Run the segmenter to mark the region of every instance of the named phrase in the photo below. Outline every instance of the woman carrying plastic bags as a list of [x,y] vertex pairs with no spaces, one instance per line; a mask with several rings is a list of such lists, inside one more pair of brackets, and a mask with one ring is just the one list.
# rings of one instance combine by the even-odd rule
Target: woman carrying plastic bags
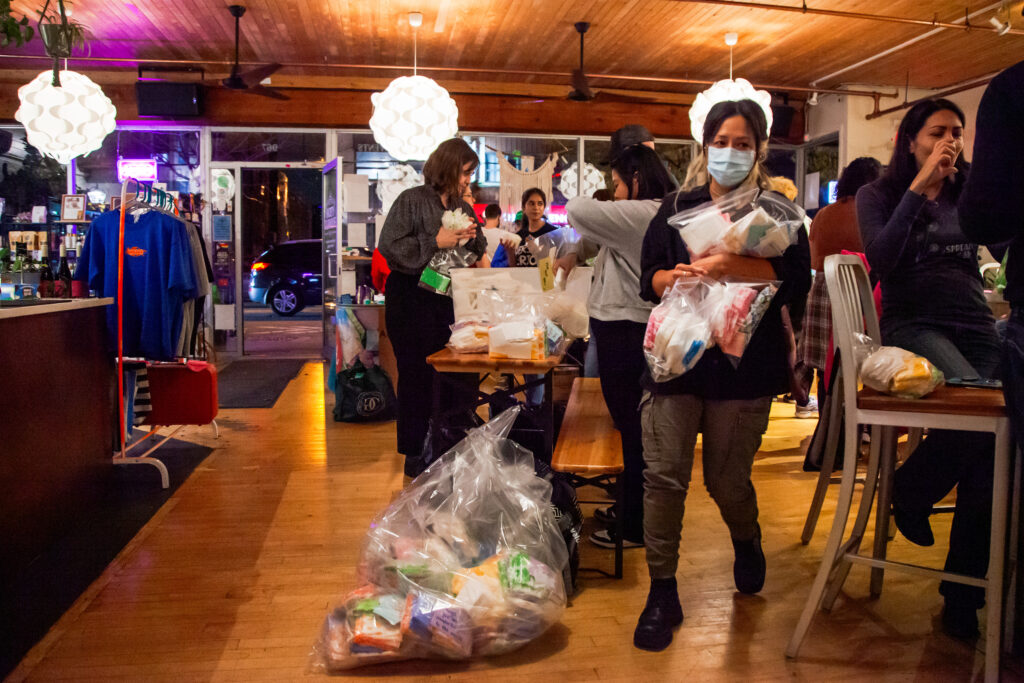
[[464,139],[452,138],[441,143],[424,164],[425,184],[405,191],[396,199],[389,212],[381,232],[379,248],[391,270],[386,283],[386,322],[398,365],[397,451],[406,457],[405,472],[407,476],[416,476],[421,470],[420,457],[426,435],[431,408],[430,400],[434,371],[426,362],[427,356],[444,348],[450,336],[454,315],[452,299],[422,285],[421,278],[436,255],[446,250],[454,252],[460,244],[464,254],[478,258],[485,253],[485,241],[474,223],[460,230],[452,230],[442,224],[446,211],[461,211],[465,217],[473,216],[473,209],[461,197],[480,161]]
[[[734,579],[739,592],[756,593],[762,588],[766,572],[755,492],[750,478],[753,460],[767,426],[772,396],[788,391],[788,349],[779,307],[810,290],[810,258],[806,231],[800,229],[794,236],[795,242],[775,258],[761,258],[721,252],[693,260],[679,230],[668,223],[670,217],[720,198],[728,192],[745,188],[768,189],[768,176],[762,164],[767,147],[768,128],[761,108],[751,100],[716,103],[705,118],[701,154],[693,161],[682,189],[664,199],[645,236],[642,253],[641,297],[656,304],[676,280],[705,276],[716,280],[729,277],[782,283],[737,364],[718,347],[709,348],[693,367],[676,379],[660,383],[645,373],[641,415],[645,463],[644,534],[651,589],[634,634],[634,644],[641,649],[662,650],[672,642],[673,630],[684,620],[675,584],[684,505],[690,482],[696,438],[701,433],[705,484],[728,526],[735,552]],[[786,201],[779,194],[772,199]]]
[[622,436],[624,471],[623,498],[614,507],[599,511],[594,517],[610,525],[608,529],[595,531],[589,539],[600,547],[615,548],[614,527],[615,515],[623,515],[624,547],[643,546],[643,453],[639,411],[641,392],[640,379],[646,367],[642,345],[652,304],[639,298],[640,256],[644,235],[664,196],[676,187],[657,154],[647,146],[637,145],[625,150],[611,161],[615,201],[607,202],[585,197],[572,198],[566,208],[570,223],[585,239],[600,245],[588,302],[592,343],[596,344],[602,392],[610,413]]

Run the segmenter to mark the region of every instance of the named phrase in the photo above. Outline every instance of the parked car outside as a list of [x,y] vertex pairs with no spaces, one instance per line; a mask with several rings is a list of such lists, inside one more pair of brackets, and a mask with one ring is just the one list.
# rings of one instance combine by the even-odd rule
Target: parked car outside
[[277,314],[283,316],[293,316],[307,305],[320,305],[322,301],[322,239],[309,239],[284,242],[273,246],[258,257],[251,266],[248,295],[251,302],[269,306]]

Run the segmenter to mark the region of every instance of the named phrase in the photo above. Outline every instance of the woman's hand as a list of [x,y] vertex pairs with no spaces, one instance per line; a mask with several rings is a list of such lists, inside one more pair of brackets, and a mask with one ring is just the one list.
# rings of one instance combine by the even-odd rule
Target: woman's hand
[[661,294],[667,289],[673,287],[676,281],[681,278],[691,277],[695,277],[708,274],[703,268],[695,264],[691,265],[680,263],[670,270],[660,270],[656,271],[652,278],[652,287],[656,293]]
[[506,252],[514,253],[516,246],[514,240],[508,239],[504,239],[500,240],[500,245],[505,248]]
[[909,189],[919,194],[925,194],[929,187],[941,182],[955,174],[957,170],[954,164],[962,149],[962,142],[958,139],[953,140],[943,140],[936,143],[931,153],[912,182]]
[[472,226],[467,228],[453,231],[443,227],[440,228],[437,234],[436,239],[437,246],[442,249],[452,248],[458,245],[460,240],[465,239],[471,239],[477,237],[477,228]]
[[774,268],[767,259],[730,254],[713,254],[693,262],[692,266],[701,269],[706,276],[717,280],[728,275],[754,278],[761,280],[772,280],[777,278]]

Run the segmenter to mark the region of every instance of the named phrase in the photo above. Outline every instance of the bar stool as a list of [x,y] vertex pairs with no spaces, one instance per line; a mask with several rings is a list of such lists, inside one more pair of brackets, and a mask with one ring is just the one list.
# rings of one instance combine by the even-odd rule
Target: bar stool
[[[867,274],[859,257],[834,255],[826,258],[825,273],[833,315],[833,334],[840,351],[842,367],[846,454],[856,454],[858,425],[872,425],[871,448],[860,507],[850,537],[844,541],[858,465],[854,456],[845,458],[834,520],[823,558],[806,603],[786,650],[787,657],[796,657],[818,607],[829,611],[853,563],[873,567],[873,579],[881,580],[881,570],[892,569],[985,588],[987,608],[985,681],[998,681],[999,673],[1003,578],[1011,446],[1009,421],[1001,391],[940,387],[924,399],[910,400],[879,394],[869,389],[857,390],[858,372],[853,349],[855,333],[863,333],[878,341],[881,337]],[[886,532],[877,528],[874,556],[860,555],[860,544],[871,510],[880,471],[890,469],[891,462],[883,462],[883,440],[891,442],[896,427],[935,428],[995,433],[995,455],[988,577],[982,579],[884,559],[884,542],[880,554],[878,537]],[[879,489],[878,506],[887,511],[890,505],[891,487],[887,483]]]

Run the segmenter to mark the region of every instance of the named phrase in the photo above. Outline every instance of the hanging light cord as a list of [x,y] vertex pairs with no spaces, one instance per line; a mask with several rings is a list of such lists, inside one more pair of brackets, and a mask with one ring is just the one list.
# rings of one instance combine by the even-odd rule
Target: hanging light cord
[[417,42],[418,32],[418,28],[414,27],[414,74],[412,75],[417,76],[417,70],[418,60],[417,55],[418,49]]
[[730,46],[730,69],[729,76],[730,80],[733,80],[733,46]]

